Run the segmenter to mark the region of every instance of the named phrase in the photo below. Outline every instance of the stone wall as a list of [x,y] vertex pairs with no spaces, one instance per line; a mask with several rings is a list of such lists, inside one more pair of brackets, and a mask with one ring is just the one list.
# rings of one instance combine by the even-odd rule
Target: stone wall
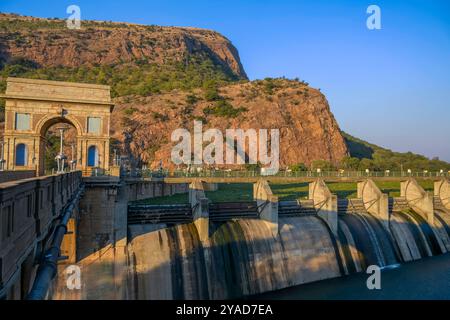
[[27,277],[31,280],[30,271],[24,272],[24,267],[34,263],[35,258],[44,248],[46,244],[45,239],[53,222],[78,188],[81,181],[81,172],[73,172],[65,174],[19,180],[0,184],[0,297],[5,296],[9,299],[24,299],[31,283],[24,284],[20,277]]
[[3,183],[18,180],[32,178],[36,176],[36,171],[34,170],[22,170],[20,171],[0,171],[0,183]]
[[76,265],[80,267],[82,288],[78,290],[68,290],[65,284],[66,277],[65,268],[74,262],[68,261],[59,264],[58,275],[53,287],[52,299],[127,299],[127,293],[126,288],[127,262],[127,206],[130,201],[188,192],[188,184],[167,184],[162,181],[156,181],[137,179],[127,179],[122,181],[117,177],[100,176],[98,177],[84,177],[85,193],[79,204],[79,221],[76,233],[77,250],[76,255]]

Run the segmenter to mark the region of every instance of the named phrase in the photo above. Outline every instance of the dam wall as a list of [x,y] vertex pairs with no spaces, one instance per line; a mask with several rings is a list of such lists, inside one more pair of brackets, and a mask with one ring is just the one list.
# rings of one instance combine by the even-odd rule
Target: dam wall
[[[86,188],[84,195],[79,204],[79,221],[76,230],[76,236],[77,248],[75,261],[67,260],[58,264],[58,277],[54,284],[50,298],[55,299],[126,299],[128,258],[127,251],[127,202],[137,200],[181,193],[189,191],[187,184],[168,184],[161,181],[150,181],[138,179],[121,180],[117,177],[83,177]],[[81,287],[78,291],[66,287],[67,267],[74,265],[80,268],[81,282]]]
[[[225,299],[241,297],[365,271],[371,265],[384,267],[440,254],[450,251],[449,229],[450,215],[447,210],[434,210],[433,225],[425,214],[416,212],[415,194],[427,198],[420,189],[407,187],[400,197],[394,200],[401,204],[393,205],[372,181],[362,181],[358,186],[357,199],[338,199],[323,181],[318,180],[310,185],[309,200],[282,202],[273,194],[267,182],[259,181],[254,185],[254,200],[240,204],[248,212],[240,218],[236,213],[216,212],[210,217],[210,207],[235,210],[235,206],[211,204],[205,195],[205,184],[199,180],[176,186],[161,186],[161,181],[147,181],[142,185],[134,185],[138,182],[115,180],[86,180],[86,194],[80,205],[80,221],[76,237],[78,242],[76,263],[82,270],[82,290],[67,290],[64,286],[65,274],[61,264],[60,280],[51,298],[58,299]],[[189,192],[189,204],[182,205],[191,218],[181,222],[175,219],[152,219],[127,221],[127,205],[129,201],[178,192]],[[153,209],[152,214],[164,214],[164,206]],[[180,210],[179,206],[168,205],[166,210]]]
[[[330,191],[323,182],[319,180],[310,186],[310,196],[313,200],[317,213],[292,216],[278,215],[277,220],[277,233],[273,232],[274,218],[245,218],[219,222],[209,221],[209,240],[200,239],[198,227],[193,223],[175,225],[159,224],[129,224],[128,255],[129,259],[127,296],[131,299],[221,299],[236,298],[364,271],[371,265],[383,267],[445,253],[449,248],[441,245],[449,235],[443,226],[433,226],[410,207],[406,210],[391,210],[387,198],[372,181],[364,181],[359,185],[357,198],[343,204]],[[263,205],[266,199],[254,191],[254,200]],[[264,185],[253,188],[264,190],[266,195],[271,194]],[[440,216],[450,217],[448,213],[440,212]]]
[[6,170],[4,171],[0,171],[0,183],[2,183],[19,180],[32,178],[36,176],[36,171],[34,170],[20,170],[14,171],[10,170]]
[[27,295],[32,286],[37,270],[36,262],[50,245],[49,236],[60,218],[61,211],[68,203],[75,192],[79,189],[81,181],[81,172],[78,171],[42,177],[20,178],[28,175],[28,173],[20,171],[16,177],[20,179],[0,184],[0,299],[24,299]]
[[[335,252],[326,227],[321,221],[313,217],[283,218],[279,220],[280,226],[279,235],[274,238],[270,222],[258,219],[241,219],[213,225],[214,232],[211,237],[209,247],[203,247],[193,224],[186,224],[170,227],[150,225],[131,225],[128,253],[131,258],[129,299],[214,299],[235,298],[283,288],[292,285],[339,276],[340,272],[336,260]],[[211,264],[207,269],[206,259],[209,255]]]

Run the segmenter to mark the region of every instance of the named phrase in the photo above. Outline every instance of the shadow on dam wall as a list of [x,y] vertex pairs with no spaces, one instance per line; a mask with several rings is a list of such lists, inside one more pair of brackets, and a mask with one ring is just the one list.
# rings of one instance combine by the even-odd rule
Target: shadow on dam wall
[[269,222],[257,219],[238,219],[220,223],[212,223],[208,242],[201,242],[196,228],[193,223],[168,226],[161,224],[137,224],[128,226],[127,263],[128,267],[126,295],[128,299],[220,299],[237,298],[276,290],[293,286],[365,271],[369,265],[387,266],[437,255],[450,251],[449,229],[450,216],[448,212],[436,211],[438,225],[433,228],[419,215],[411,210],[392,212],[387,229],[381,220],[367,213],[350,213],[339,216],[338,232],[335,236],[324,221],[316,215],[279,218],[279,233],[273,237]]
[[[385,214],[369,213],[366,207],[372,204],[371,198],[363,200],[365,195],[362,191],[357,199],[348,199],[343,202],[330,195],[336,206],[322,206],[322,198],[316,196],[319,209],[312,207],[308,211],[308,202],[296,203],[295,214],[290,211],[290,204],[281,203],[275,220],[268,220],[271,216],[255,212],[245,217],[239,209],[236,215],[232,215],[229,207],[219,215],[213,209],[210,213],[206,230],[198,222],[203,220],[194,209],[182,221],[162,218],[168,217],[168,212],[150,213],[148,217],[138,219],[127,204],[130,198],[124,187],[117,191],[98,188],[100,192],[91,192],[85,196],[82,216],[77,240],[77,264],[81,269],[82,290],[67,290],[65,266],[61,264],[52,299],[218,299],[239,298],[333,278],[365,272],[370,264],[382,267],[438,255],[450,251],[450,214],[445,208],[429,207],[434,216],[415,213],[408,204],[417,206],[415,193],[410,199],[394,198],[391,203],[384,196]],[[316,192],[313,196],[331,194],[326,192]],[[187,205],[189,210],[200,207]],[[326,219],[332,215],[336,218],[332,221]],[[161,223],[168,220],[171,224]],[[266,209],[273,206],[260,207]]]

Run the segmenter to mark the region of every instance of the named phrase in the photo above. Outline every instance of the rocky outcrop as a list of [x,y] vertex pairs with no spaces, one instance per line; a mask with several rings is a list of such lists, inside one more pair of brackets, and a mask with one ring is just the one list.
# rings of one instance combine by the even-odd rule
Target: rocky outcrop
[[209,58],[239,79],[246,79],[247,77],[241,64],[237,50],[228,39],[214,31],[195,28],[162,27],[120,23],[87,21],[82,21],[81,30],[71,30],[67,28],[64,20],[45,19],[5,14],[0,14],[0,61],[8,61],[15,57],[20,57],[35,62],[41,67],[71,67],[120,64],[140,62],[162,64],[171,61],[184,61],[188,55],[199,54]]
[[[280,168],[299,163],[309,164],[314,160],[326,160],[337,164],[347,153],[347,147],[325,97],[320,91],[309,87],[306,83],[282,79],[270,79],[248,82],[236,49],[227,38],[213,31],[191,28],[165,27],[106,22],[82,21],[82,30],[69,30],[64,20],[23,17],[15,15],[0,14],[0,63],[5,63],[5,74],[46,79],[110,84],[114,93],[116,106],[113,114],[111,126],[113,139],[112,146],[130,157],[136,165],[158,166],[161,160],[166,167],[174,169],[170,157],[173,144],[170,140],[172,131],[178,128],[192,129],[194,120],[202,120],[205,129],[216,128],[224,132],[227,128],[256,129],[280,129]],[[139,72],[150,65],[160,69],[174,62],[190,63],[190,58],[196,60],[196,64],[184,67],[179,64],[165,73]],[[210,80],[223,84],[217,92]],[[198,73],[189,73],[193,67]],[[22,59],[17,63],[13,59]],[[191,80],[192,74],[197,78]],[[210,77],[211,72],[217,75]]]
[[[314,160],[325,160],[335,163],[347,155],[347,147],[325,97],[321,92],[300,82],[279,79],[271,81],[276,88],[267,93],[267,81],[258,81],[234,84],[219,89],[220,96],[235,110],[240,110],[237,115],[217,115],[204,112],[216,105],[218,101],[206,101],[203,90],[196,90],[192,93],[179,91],[147,97],[122,97],[116,99],[116,107],[113,113],[112,122],[113,137],[119,141],[124,141],[124,130],[130,138],[130,152],[144,163],[148,163],[155,168],[161,160],[164,165],[173,168],[170,159],[170,153],[174,144],[170,141],[172,131],[178,128],[187,128],[192,134],[193,120],[202,120],[204,129],[217,128],[224,133],[227,128],[256,129],[280,129],[280,168],[299,163],[309,164]],[[189,100],[199,100],[193,103]]]

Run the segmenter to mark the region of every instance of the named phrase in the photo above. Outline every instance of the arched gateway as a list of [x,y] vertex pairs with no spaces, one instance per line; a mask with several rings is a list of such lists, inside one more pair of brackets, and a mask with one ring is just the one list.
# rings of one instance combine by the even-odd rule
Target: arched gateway
[[53,81],[37,80],[17,78],[8,78],[6,93],[0,96],[6,99],[5,113],[4,154],[6,170],[36,170],[38,175],[44,175],[45,141],[45,135],[49,127],[57,123],[69,123],[77,130],[77,144],[76,151],[77,169],[87,171],[93,168],[109,169],[109,141],[110,117],[113,107],[111,100],[109,86]]

